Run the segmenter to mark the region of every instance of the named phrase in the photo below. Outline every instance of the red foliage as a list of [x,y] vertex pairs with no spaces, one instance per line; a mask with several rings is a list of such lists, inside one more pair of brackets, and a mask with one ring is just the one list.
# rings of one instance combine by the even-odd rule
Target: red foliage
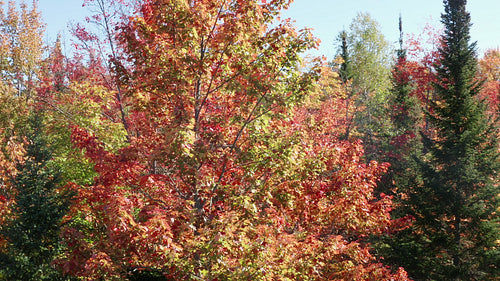
[[130,69],[120,75],[121,87],[127,90],[130,139],[124,148],[109,149],[101,139],[80,126],[72,127],[72,141],[95,165],[96,177],[92,186],[81,186],[72,215],[81,218],[78,226],[66,227],[64,237],[70,247],[65,260],[57,261],[66,272],[89,278],[121,279],[128,268],[156,268],[180,280],[256,279],[271,280],[313,278],[319,280],[408,280],[403,269],[394,274],[371,255],[364,239],[370,234],[387,233],[404,227],[405,222],[390,220],[391,198],[387,196],[376,197],[372,191],[388,165],[375,162],[364,164],[361,142],[340,141],[338,125],[348,123],[330,108],[343,98],[339,95],[300,104],[302,96],[311,92],[318,75],[316,66],[308,74],[297,71],[299,52],[317,45],[308,32],[297,33],[289,23],[272,24],[274,15],[287,4],[283,1],[195,1],[191,4],[184,1],[164,0],[160,1],[144,1],[137,16],[122,25],[119,38]]

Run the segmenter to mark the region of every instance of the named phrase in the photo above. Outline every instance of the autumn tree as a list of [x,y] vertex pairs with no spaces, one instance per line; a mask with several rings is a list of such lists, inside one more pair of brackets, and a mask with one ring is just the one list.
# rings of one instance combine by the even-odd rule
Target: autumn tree
[[91,60],[94,67],[98,66],[100,70],[96,72],[100,77],[99,86],[103,86],[112,98],[108,106],[110,110],[104,114],[115,123],[120,122],[125,132],[126,141],[130,143],[130,130],[127,118],[128,114],[127,103],[122,83],[119,81],[126,75],[127,69],[127,64],[124,60],[122,52],[118,45],[115,28],[119,22],[126,19],[129,13],[133,10],[136,5],[136,1],[126,0],[114,1],[116,0],[83,0],[84,4],[93,14],[86,18],[88,25],[77,24],[72,30],[73,35],[79,40],[76,48],[80,51],[85,51]]
[[353,84],[362,92],[377,94],[377,95],[386,94],[390,84],[390,70],[391,60],[389,43],[385,40],[385,36],[380,31],[380,25],[368,13],[360,13],[353,20],[349,27],[349,31],[347,35],[347,43],[350,60],[349,61],[349,66],[347,70],[353,80]]
[[409,242],[419,258],[407,268],[411,276],[418,279],[463,280],[491,280],[498,276],[498,241],[499,237],[498,212],[498,146],[496,129],[485,114],[486,107],[485,102],[477,98],[483,82],[476,79],[477,63],[475,52],[476,44],[469,42],[470,16],[466,9],[466,0],[444,0],[445,12],[441,17],[446,30],[442,38],[443,46],[439,49],[440,63],[435,66],[438,82],[434,84],[435,96],[430,102],[427,114],[430,124],[436,131],[434,136],[423,134],[425,147],[428,153],[419,160],[420,177],[422,181],[416,192],[409,194],[416,219],[412,234],[416,238]]
[[43,46],[42,40],[44,29],[40,14],[37,9],[36,0],[31,7],[22,2],[18,8],[17,1],[9,1],[6,8],[4,2],[0,2],[0,127],[3,128],[2,133],[8,139],[14,136],[16,131],[26,123],[26,117],[28,114],[28,104],[32,101],[39,78],[39,72],[42,64]]
[[[350,51],[348,43],[348,33],[344,30],[339,35],[337,39],[339,44],[338,56],[336,60],[330,62],[330,66],[333,70],[338,72],[341,79],[341,84],[342,88],[341,90],[344,94],[342,99],[337,101],[343,103],[342,112],[344,112],[343,117],[336,119],[342,124],[341,127],[345,129],[341,139],[349,140],[352,135],[353,131],[355,136],[357,131],[354,122],[354,118],[357,112],[363,109],[357,101],[359,97],[359,94],[353,86],[353,81],[351,78]],[[329,77],[329,75],[327,74],[322,77]],[[332,84],[337,84],[335,80]],[[324,90],[329,91],[329,88]]]
[[20,9],[17,8],[17,1],[9,1],[6,13],[2,2],[0,6],[0,31],[1,35],[0,58],[2,74],[1,75],[3,81],[8,80],[10,85],[16,90],[15,94],[26,99],[33,97],[34,92],[40,69],[44,49],[42,39],[45,27],[41,20],[41,16],[37,8],[37,2],[33,1],[31,8],[22,1],[20,5]]
[[[402,18],[400,15],[399,26],[400,35],[399,48],[396,52],[397,60],[392,71],[392,86],[389,106],[390,110],[390,115],[393,131],[386,138],[386,147],[380,147],[384,153],[381,158],[391,164],[388,171],[382,178],[381,182],[377,187],[376,191],[393,196],[395,205],[391,215],[395,219],[405,218],[409,220],[414,220],[414,213],[408,200],[413,188],[418,182],[417,162],[413,159],[420,156],[422,146],[418,131],[423,130],[422,118],[424,101],[420,99],[423,94],[418,91],[425,91],[427,87],[422,87],[422,77],[414,74],[426,69],[423,63],[412,60],[408,53],[412,54],[413,50],[407,50],[408,46],[404,42],[404,38],[402,22]],[[417,263],[421,253],[417,252],[412,243],[417,239],[411,235],[413,230],[412,226],[396,233],[385,234],[373,238],[374,246],[376,254],[382,257],[387,264],[406,267]],[[431,81],[427,81],[425,86],[429,87]]]
[[[116,131],[121,132],[123,131],[115,128],[120,125],[110,124],[103,116],[107,111],[109,98],[101,91],[97,91],[97,82],[86,91],[93,93],[88,95],[82,94],[83,85],[79,85],[85,80],[91,80],[92,76],[86,65],[77,58],[68,58],[63,54],[61,38],[57,38],[55,42],[47,47],[47,56],[44,58],[40,76],[40,80],[36,89],[35,103],[34,107],[44,111],[45,128],[54,154],[53,162],[61,172],[62,181],[83,184],[92,182],[94,177],[93,166],[71,142],[71,129],[68,124],[74,123],[86,126],[94,132],[99,133],[103,131],[110,135],[110,139],[115,139]],[[117,142],[106,141],[111,146]],[[123,134],[118,134],[123,143]],[[97,98],[100,104],[95,103]]]
[[350,58],[349,49],[347,41],[347,32],[344,30],[339,34],[338,41],[340,41],[340,56],[342,60],[340,64],[339,73],[343,83],[347,83],[351,77],[350,76],[349,71],[351,70],[350,63]]
[[[41,78],[41,71],[44,65],[43,55],[45,50],[43,42],[44,25],[37,7],[37,1],[33,1],[31,7],[22,1],[8,1],[7,6],[4,2],[0,2],[0,128],[0,149],[5,161],[2,167],[4,167],[2,174],[12,176],[15,172],[14,164],[20,152],[17,148],[22,147],[23,140],[20,133],[26,125],[30,107],[36,102]],[[2,192],[4,196],[10,197],[9,191],[10,185],[2,184]]]
[[60,37],[53,45],[47,47],[49,55],[44,59],[40,84],[37,90],[37,100],[39,105],[47,110],[47,117],[50,121],[48,130],[52,135],[57,162],[61,169],[65,180],[88,184],[93,182],[94,174],[91,162],[82,155],[81,151],[76,151],[70,140],[71,130],[69,124],[77,125],[91,132],[101,140],[109,150],[115,150],[124,146],[129,140],[126,100],[118,76],[122,71],[121,54],[117,46],[114,27],[124,14],[128,6],[128,1],[84,0],[84,6],[88,7],[93,14],[86,19],[88,25],[76,24],[70,28],[76,40],[74,44],[75,50],[69,58],[63,54]]
[[72,193],[61,187],[59,173],[51,164],[52,155],[45,139],[41,116],[35,113],[30,118],[29,130],[26,134],[26,153],[24,159],[17,163],[17,173],[12,180],[12,185],[14,197],[10,207],[9,217],[0,228],[1,237],[6,243],[6,249],[0,253],[0,279],[5,280],[63,280],[62,273],[51,264],[62,248],[59,237],[62,219],[68,211]]
[[142,271],[149,275],[160,272],[164,277],[176,280],[325,280],[338,279],[407,280],[403,269],[393,274],[373,257],[363,239],[366,235],[400,227],[389,216],[391,201],[389,197],[377,198],[372,191],[387,165],[374,162],[364,164],[362,144],[338,140],[333,119],[325,118],[329,108],[320,104],[325,99],[306,99],[319,75],[319,69],[315,64],[306,72],[300,72],[300,53],[317,45],[308,30],[296,31],[289,21],[274,22],[280,10],[288,6],[289,1],[208,1],[152,0],[142,2],[138,10],[119,25],[118,41],[127,66],[118,73],[130,107],[128,113],[130,142],[120,147],[108,148],[104,137],[76,123],[72,135],[73,141],[95,165],[98,175],[91,186],[79,185],[79,195],[71,213],[84,218],[67,226],[62,237],[70,247],[65,257],[57,261],[66,273],[91,279],[118,280]]
[[359,137],[363,140],[368,151],[367,157],[374,160],[381,137],[386,133],[382,128],[388,128],[389,124],[387,117],[387,109],[385,105],[388,101],[390,84],[391,52],[389,43],[385,39],[384,35],[380,31],[379,24],[366,13],[360,13],[353,20],[350,26],[348,32],[343,31],[339,36],[341,47],[341,57],[348,60],[340,66],[344,79],[350,79],[350,93],[352,101],[351,105],[354,117],[352,125],[346,133],[347,138],[351,135],[352,131],[358,132],[353,135]]
[[485,84],[479,97],[486,100],[488,104],[488,114],[500,119],[500,48],[487,50],[484,54],[484,56],[480,59],[479,64],[479,69],[480,77],[485,80]]

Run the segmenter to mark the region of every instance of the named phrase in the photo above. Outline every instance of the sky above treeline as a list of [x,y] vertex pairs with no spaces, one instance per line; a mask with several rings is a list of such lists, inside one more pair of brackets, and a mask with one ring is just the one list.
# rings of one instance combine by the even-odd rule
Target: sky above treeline
[[[341,30],[348,28],[353,18],[360,12],[368,12],[380,25],[381,31],[389,42],[396,44],[399,36],[398,25],[400,13],[402,15],[404,34],[420,34],[427,23],[440,28],[440,16],[444,9],[442,0],[295,0],[287,11],[283,11],[282,18],[290,18],[295,20],[295,24],[299,29],[306,27],[313,29],[313,34],[322,41],[320,48],[309,53],[313,55],[323,55],[332,60],[337,50],[335,39]],[[473,41],[477,41],[479,54],[488,49],[500,47],[500,0],[469,0],[468,9],[471,14],[472,22],[471,36]],[[45,39],[49,42],[54,41],[59,33],[68,42],[71,36],[68,30],[68,24],[72,23],[83,22],[86,16],[91,14],[88,7],[82,7],[83,0],[39,0],[39,9],[47,26]]]

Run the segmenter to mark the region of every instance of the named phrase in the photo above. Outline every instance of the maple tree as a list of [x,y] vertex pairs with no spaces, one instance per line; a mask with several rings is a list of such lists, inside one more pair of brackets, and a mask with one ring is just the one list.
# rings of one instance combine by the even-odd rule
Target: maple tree
[[[115,33],[112,29],[117,20],[122,20],[124,11],[128,6],[128,1],[84,0],[84,6],[90,7],[95,14],[86,18],[88,27],[78,24],[72,26],[72,33],[77,40],[74,46],[76,50],[73,58],[64,58],[61,53],[57,42],[49,58],[48,71],[43,92],[48,94],[43,100],[60,118],[85,128],[97,136],[111,149],[118,149],[130,140],[127,118],[127,106],[122,86],[118,81],[119,70],[121,63],[120,58],[121,54],[116,45]],[[62,81],[65,86],[61,89],[57,89],[52,85],[60,85]]]
[[490,49],[485,52],[483,57],[479,61],[479,68],[480,78],[485,79],[485,83],[479,97],[486,100],[488,105],[488,114],[497,118],[500,118],[499,111],[500,105],[500,49]]
[[129,143],[109,148],[105,134],[95,133],[82,123],[74,122],[72,140],[95,165],[96,177],[92,185],[80,185],[78,199],[72,208],[73,219],[65,229],[63,237],[69,247],[64,257],[57,261],[66,273],[92,279],[104,278],[111,280],[135,276],[139,272],[160,272],[167,278],[187,280],[244,279],[281,280],[406,279],[404,270],[393,274],[373,257],[363,239],[366,235],[399,228],[402,222],[392,222],[389,215],[391,201],[389,197],[376,198],[372,191],[387,166],[375,162],[363,164],[363,148],[358,142],[340,141],[335,131],[336,120],[327,118],[337,98],[309,97],[305,104],[300,103],[312,90],[320,69],[313,65],[308,72],[299,72],[300,53],[317,44],[307,30],[297,32],[289,22],[273,23],[280,9],[287,7],[288,1],[163,1],[142,1],[135,15],[120,23],[117,37],[122,56],[118,58],[124,67],[111,69],[127,100],[128,110],[127,117]]
[[75,50],[72,57],[65,57],[62,53],[61,42],[59,38],[54,45],[49,47],[49,55],[44,63],[42,84],[37,89],[37,97],[41,105],[51,112],[49,130],[56,142],[56,160],[61,168],[65,180],[80,183],[91,183],[94,177],[93,164],[82,155],[81,151],[75,149],[71,143],[71,129],[68,124],[77,125],[90,132],[101,140],[109,150],[115,150],[124,146],[129,140],[126,99],[117,77],[113,71],[120,63],[120,51],[116,46],[116,40],[114,36],[113,25],[123,17],[123,13],[128,5],[125,1],[88,0],[83,3],[90,8],[94,14],[86,19],[88,26],[78,24],[71,26],[71,31],[76,40],[73,46]]
[[[408,280],[404,267],[416,278],[444,278],[448,268],[460,275],[494,272],[495,247],[480,259],[466,253],[472,252],[493,241],[474,236],[476,218],[444,214],[438,218],[457,241],[456,229],[461,229],[458,246],[447,249],[440,232],[426,225],[436,215],[449,207],[427,202],[440,196],[433,188],[443,177],[432,178],[450,161],[440,151],[449,136],[441,123],[448,90],[455,86],[447,76],[446,44],[430,32],[432,49],[424,50],[422,37],[409,38],[405,48],[401,44],[389,87],[390,56],[376,23],[366,14],[359,14],[347,32],[340,33],[340,58],[326,66],[319,58],[305,64],[300,54],[318,44],[307,29],[297,31],[289,19],[281,20],[277,16],[292,1],[222,0],[86,0],[82,3],[96,13],[87,19],[87,25],[75,25],[76,49],[73,58],[64,57],[59,38],[52,47],[41,44],[42,24],[35,6],[32,10],[23,4],[19,13],[11,0],[6,16],[1,13],[1,89],[0,222],[3,229],[16,229],[24,194],[16,193],[15,178],[22,179],[29,169],[17,169],[25,154],[34,152],[29,142],[25,143],[20,133],[29,127],[26,117],[33,109],[44,111],[44,137],[54,154],[39,176],[48,175],[49,182],[60,176],[61,183],[78,193],[63,224],[60,246],[50,248],[44,261],[28,269],[63,270],[66,279],[94,280]],[[480,93],[464,103],[474,105],[478,99],[486,99],[491,116],[498,113],[498,52],[491,50],[480,62],[479,75],[486,81]],[[4,261],[20,258],[12,243],[15,231],[2,231],[0,250]],[[64,212],[59,212],[49,224],[53,235],[41,242],[54,242]],[[479,146],[479,158],[498,148]],[[418,130],[429,145],[421,150]],[[495,177],[483,185],[497,190]],[[497,201],[486,196],[480,208]],[[0,273],[0,280],[15,271],[5,270]],[[440,263],[449,256],[451,267]],[[485,220],[478,224],[495,228]],[[471,120],[481,119],[463,112]],[[28,21],[34,28],[26,31]]]
[[100,71],[97,72],[100,76],[101,83],[109,93],[112,93],[113,103],[110,107],[114,109],[114,115],[107,111],[105,115],[110,115],[119,120],[125,131],[126,142],[130,142],[130,134],[129,125],[127,119],[127,103],[122,86],[120,82],[121,77],[126,68],[120,48],[118,48],[116,34],[113,28],[117,25],[120,20],[125,20],[128,14],[135,6],[134,1],[128,1],[122,0],[118,1],[108,0],[85,0],[83,5],[88,7],[95,13],[91,16],[86,18],[87,23],[93,24],[93,30],[79,24],[73,28],[73,34],[81,41],[77,46],[77,50],[84,50],[89,53],[94,62],[94,67],[98,64]]
[[[120,144],[116,136],[123,138],[124,133],[117,124],[111,124],[104,116],[112,110],[105,110],[110,107],[110,95],[104,93],[103,87],[99,87],[98,79],[93,79],[95,74],[88,68],[94,66],[93,61],[86,65],[78,57],[70,59],[63,55],[60,37],[52,46],[47,46],[48,54],[44,61],[39,84],[36,90],[36,101],[35,108],[45,111],[44,125],[51,144],[54,156],[53,161],[60,171],[63,182],[74,182],[80,184],[90,184],[95,176],[92,163],[84,157],[80,150],[72,146],[71,139],[71,129],[68,124],[75,123],[85,127],[97,134],[103,135],[102,139],[112,147]],[[93,80],[95,84],[88,84]],[[101,69],[95,66],[94,70]]]

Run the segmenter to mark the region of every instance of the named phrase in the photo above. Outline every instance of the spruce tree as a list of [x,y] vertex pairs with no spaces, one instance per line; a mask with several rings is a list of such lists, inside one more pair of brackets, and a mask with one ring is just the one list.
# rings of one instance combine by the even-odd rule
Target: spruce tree
[[0,254],[0,279],[5,280],[65,280],[62,276],[51,264],[61,248],[59,235],[62,218],[68,210],[72,194],[60,188],[60,174],[55,167],[51,164],[52,154],[45,138],[39,114],[35,114],[29,117],[29,124],[26,135],[26,154],[23,162],[17,164],[18,173],[12,181],[15,192],[15,199],[11,211],[12,217],[6,225],[1,226],[0,231],[3,237],[8,241],[7,252]]
[[[378,191],[388,194],[397,195],[404,191],[405,188],[411,185],[415,162],[413,158],[419,150],[418,125],[420,121],[421,112],[418,99],[414,93],[415,87],[411,80],[406,52],[403,46],[403,38],[402,19],[400,15],[399,24],[400,37],[399,41],[400,47],[397,51],[396,49],[397,59],[392,71],[392,82],[391,95],[389,99],[389,115],[391,120],[392,130],[391,134],[386,137],[381,148],[384,152],[381,160],[391,164],[388,173],[383,177],[382,181],[378,186]],[[405,216],[406,212],[404,212],[400,215]]]
[[344,30],[340,32],[338,39],[341,43],[340,48],[340,56],[343,60],[340,67],[339,71],[340,79],[341,77],[343,84],[347,83],[350,78],[349,71],[350,66],[349,65],[349,53],[347,39],[347,32]]
[[477,97],[482,85],[476,78],[477,60],[475,51],[476,43],[470,43],[470,15],[466,10],[466,0],[444,0],[445,12],[441,17],[446,31],[442,37],[442,46],[439,50],[441,57],[440,63],[434,67],[438,75],[438,81],[435,85],[435,97],[427,114],[435,133],[430,136],[422,133],[425,155],[418,160],[421,182],[416,192],[411,193],[409,202],[416,218],[411,235],[414,239],[405,246],[412,249],[412,254],[418,256],[415,263],[406,268],[412,277],[418,280],[492,280],[498,277],[500,264],[498,242],[500,238],[498,219],[499,198],[498,175],[499,161],[497,133],[494,124],[486,114],[486,104]]
[[352,107],[355,100],[354,96],[356,95],[355,89],[353,89],[352,84],[352,77],[351,72],[352,68],[350,64],[350,56],[348,42],[348,33],[344,30],[338,34],[337,40],[339,44],[338,51],[338,55],[342,60],[341,64],[337,65],[333,61],[331,66],[334,68],[338,68],[339,75],[342,82],[342,86],[345,90],[347,95],[346,102],[346,126],[345,131],[340,137],[340,139],[347,140],[350,136],[353,124],[352,120],[349,120],[349,109]]
[[[421,110],[419,110],[419,100],[413,92],[415,87],[411,80],[406,52],[403,46],[403,38],[402,19],[400,15],[399,24],[400,38],[399,40],[400,48],[396,51],[398,60],[393,69],[392,74],[392,91],[390,99],[390,115],[394,133],[390,136],[389,147],[389,161],[394,170],[398,166],[406,166],[405,163],[409,161],[410,156],[415,154],[418,140],[417,134],[418,130],[418,124],[420,120]],[[398,172],[403,173],[407,168],[401,167]]]
[[[390,163],[389,170],[383,177],[377,188],[377,192],[392,195],[395,208],[391,214],[392,219],[409,221],[415,214],[411,199],[408,195],[414,192],[413,188],[418,181],[417,164],[414,158],[419,157],[422,146],[418,132],[422,114],[418,98],[414,93],[415,87],[409,72],[409,64],[403,42],[403,33],[402,18],[400,15],[399,24],[400,37],[399,48],[396,52],[397,60],[392,71],[392,83],[391,96],[389,105],[391,121],[393,130],[391,135],[387,136],[383,148],[384,153],[382,161]],[[417,272],[422,253],[422,248],[415,241],[419,240],[414,233],[415,229],[411,227],[403,230],[371,238],[377,255],[382,258],[386,264],[394,266],[395,271],[401,266],[411,272]],[[414,278],[421,277],[413,274]]]

